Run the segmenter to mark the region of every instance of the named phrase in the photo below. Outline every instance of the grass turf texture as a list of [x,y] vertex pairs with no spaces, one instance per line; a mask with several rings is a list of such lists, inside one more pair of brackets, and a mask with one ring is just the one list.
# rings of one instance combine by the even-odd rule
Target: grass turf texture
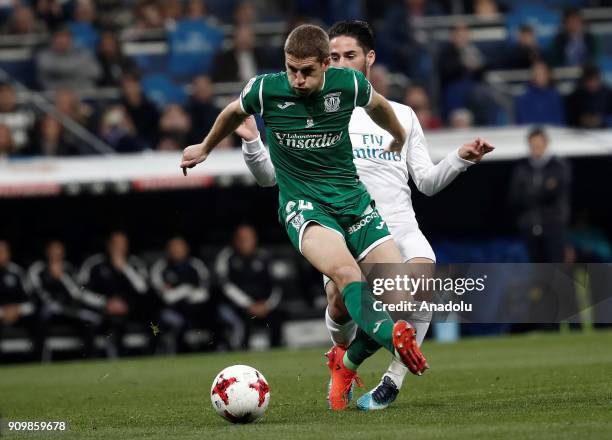
[[[110,361],[61,363],[44,366],[0,366],[0,411],[5,420],[68,420],[71,430],[63,433],[8,434],[7,438],[99,439],[103,438],[190,439],[291,439],[430,438],[531,438],[570,439],[608,438],[612,432],[612,332],[597,332],[585,334],[544,334],[465,340],[453,345],[443,345],[427,342],[424,349],[432,368],[422,377],[407,377],[397,401],[387,411],[364,413],[352,408],[339,414],[326,410],[325,393],[328,377],[321,350],[281,351],[262,353],[240,353]],[[261,370],[271,385],[271,404],[263,419],[252,425],[232,425],[216,415],[211,406],[209,392],[213,378],[223,367],[238,363],[249,364]],[[381,351],[360,368],[366,387],[356,392],[357,396],[377,383],[390,358]]]

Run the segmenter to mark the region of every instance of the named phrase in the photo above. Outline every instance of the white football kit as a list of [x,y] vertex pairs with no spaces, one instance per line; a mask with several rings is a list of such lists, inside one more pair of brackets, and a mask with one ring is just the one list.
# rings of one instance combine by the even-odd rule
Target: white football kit
[[[377,125],[367,114],[363,108],[355,108],[349,124],[349,131],[353,148],[354,163],[358,174],[370,194],[405,260],[417,257],[427,258],[435,262],[435,255],[429,243],[420,230],[411,201],[411,192],[408,182],[411,176],[418,190],[429,196],[436,194],[474,163],[458,157],[458,149],[451,152],[435,166],[431,160],[423,131],[414,111],[409,107],[395,102],[389,101],[396,115],[406,131],[407,139],[401,153],[393,153],[384,150],[394,140],[389,133]],[[260,185],[271,186],[275,184],[274,169],[267,152],[261,141],[258,139],[247,144],[243,142],[243,152],[246,163]]]

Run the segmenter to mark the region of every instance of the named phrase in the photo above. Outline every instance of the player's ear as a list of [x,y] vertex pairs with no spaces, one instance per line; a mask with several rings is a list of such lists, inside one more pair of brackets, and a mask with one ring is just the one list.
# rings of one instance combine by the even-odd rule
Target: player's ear
[[325,71],[329,68],[331,61],[331,56],[327,56],[322,62],[322,70]]
[[367,53],[366,58],[366,62],[368,67],[370,67],[374,64],[376,57],[375,51],[373,50],[371,50]]

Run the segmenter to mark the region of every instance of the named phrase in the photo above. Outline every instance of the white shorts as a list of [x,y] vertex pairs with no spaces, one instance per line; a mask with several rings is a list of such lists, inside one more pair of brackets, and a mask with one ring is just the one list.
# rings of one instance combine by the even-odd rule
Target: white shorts
[[416,229],[412,228],[402,231],[402,227],[396,227],[390,229],[390,230],[404,260],[405,261],[415,258],[426,258],[432,260],[435,264],[436,258],[434,252],[430,244],[422,232],[417,227]]
[[[389,228],[392,236],[399,249],[401,254],[405,261],[415,258],[426,258],[432,260],[435,264],[436,260],[434,252],[430,244],[420,229],[411,227],[403,232],[401,226],[396,226],[392,228]],[[330,280],[326,275],[323,275],[323,284],[324,288]]]

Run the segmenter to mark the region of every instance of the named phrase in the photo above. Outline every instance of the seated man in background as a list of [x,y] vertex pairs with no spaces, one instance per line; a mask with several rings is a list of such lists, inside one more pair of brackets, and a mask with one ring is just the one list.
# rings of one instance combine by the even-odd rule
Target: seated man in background
[[32,353],[33,359],[41,360],[42,344],[42,336],[39,331],[39,327],[37,323],[35,304],[26,289],[26,285],[22,268],[11,261],[11,252],[9,242],[0,239],[0,358],[2,358],[2,334],[6,327],[22,327],[27,329],[33,345]]
[[[92,294],[81,289],[75,280],[76,276],[74,269],[70,263],[65,260],[65,248],[62,242],[55,240],[48,243],[46,247],[46,259],[32,264],[28,273],[30,283],[41,304],[39,313],[41,329],[45,337],[49,336],[50,325],[59,324],[67,325],[73,328],[82,340],[81,354],[86,357],[93,357],[95,353],[94,340],[97,328],[102,322],[102,315],[84,308],[83,296]],[[43,354],[43,360],[50,361],[51,353],[44,345]]]
[[182,237],[174,237],[167,242],[167,255],[155,263],[151,270],[151,283],[163,301],[163,308],[160,316],[162,331],[162,335],[168,334],[169,338],[164,338],[167,345],[166,350],[171,353],[179,351],[187,351],[184,340],[185,332],[190,329],[200,329],[205,328],[211,331],[210,349],[216,349],[223,340],[222,329],[217,311],[217,305],[210,297],[210,278],[209,271],[201,260],[191,256],[188,244]]
[[156,341],[156,333],[155,329],[157,302],[155,296],[150,294],[147,269],[143,262],[138,258],[129,254],[129,244],[127,235],[120,231],[115,231],[109,236],[106,253],[93,255],[83,263],[79,276],[79,283],[98,297],[96,308],[104,313],[105,321],[105,326],[109,332],[109,356],[115,357],[126,353],[123,338],[130,323],[136,323],[147,327],[152,326],[153,334],[149,339],[149,351],[153,352]]
[[277,347],[281,345],[282,331],[282,318],[277,308],[282,298],[282,293],[279,287],[275,285],[270,271],[271,267],[270,260],[267,252],[257,247],[258,236],[252,225],[241,225],[234,231],[233,246],[224,248],[217,257],[215,265],[215,270],[224,293],[230,300],[241,320],[244,328],[241,343],[242,349],[248,349],[251,328],[254,323],[262,324],[269,328],[270,336],[270,347]]
[[68,88],[74,90],[90,89],[94,88],[102,73],[100,65],[92,52],[86,48],[75,45],[71,31],[66,26],[56,28],[51,37],[50,46],[41,50],[36,57],[36,67],[38,83],[42,90],[55,90],[59,88]]

